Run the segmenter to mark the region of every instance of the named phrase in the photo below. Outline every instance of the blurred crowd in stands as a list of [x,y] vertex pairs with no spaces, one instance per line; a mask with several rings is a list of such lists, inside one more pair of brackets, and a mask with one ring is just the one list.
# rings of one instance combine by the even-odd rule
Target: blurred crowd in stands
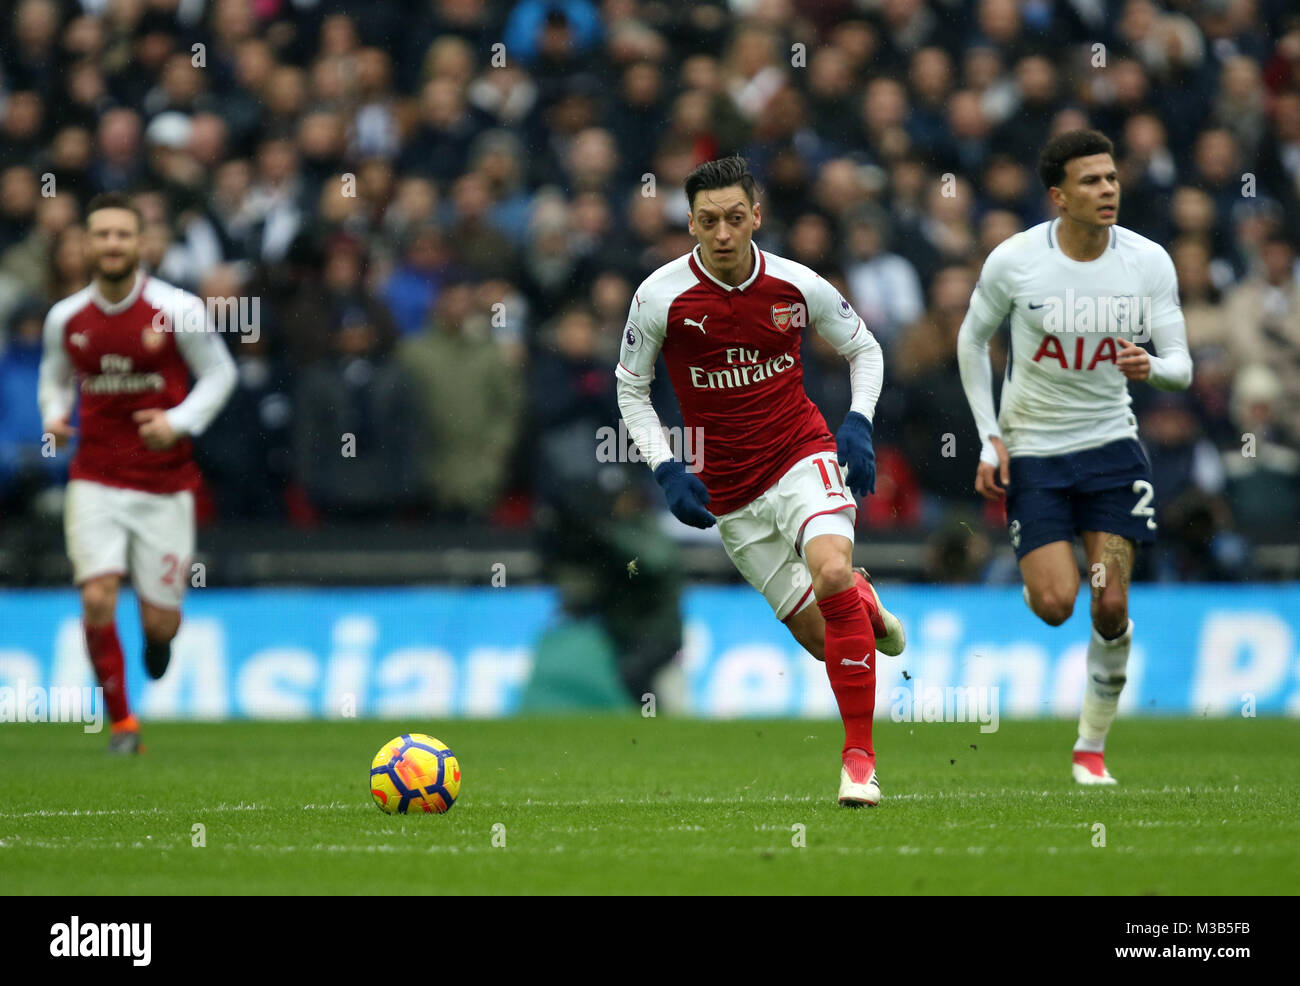
[[[227,336],[241,375],[236,396],[199,443],[208,519],[328,523],[334,517],[529,526],[544,514],[605,516],[657,500],[640,489],[649,470],[597,462],[598,429],[618,423],[612,370],[633,290],[649,272],[691,249],[682,180],[701,160],[741,152],[762,187],[761,247],[806,263],[840,287],[886,348],[886,383],[875,424],[881,476],[859,522],[872,530],[933,533],[936,572],[974,579],[1002,521],[971,491],[979,445],[957,372],[954,341],[984,256],[1005,237],[1053,215],[1034,164],[1050,134],[1091,125],[1113,137],[1124,187],[1119,222],[1165,245],[1175,260],[1196,374],[1186,395],[1132,386],[1143,439],[1153,461],[1163,541],[1146,574],[1166,578],[1238,578],[1254,542],[1295,533],[1300,517],[1300,15],[1288,0],[747,0],[717,2],[410,0],[21,0],[0,5],[0,492],[9,515],[37,509],[67,463],[42,456],[35,378],[45,310],[88,282],[79,224],[87,198],[106,189],[133,192],[144,216],[142,251],[147,269],[206,298],[257,298],[258,337]],[[849,406],[847,365],[812,332],[803,344],[806,387],[834,427]],[[667,424],[680,423],[662,372],[655,400]],[[340,454],[341,435],[355,436],[354,456]]]

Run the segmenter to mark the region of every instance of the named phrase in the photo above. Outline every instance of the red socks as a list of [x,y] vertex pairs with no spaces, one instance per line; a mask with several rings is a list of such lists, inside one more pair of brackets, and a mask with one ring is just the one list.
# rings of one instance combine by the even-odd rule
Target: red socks
[[871,739],[876,687],[875,656],[875,638],[858,586],[854,585],[817,603],[826,623],[824,652],[826,669],[845,727],[845,751],[857,748],[874,757]]
[[124,658],[114,622],[99,626],[85,626],[85,639],[91,662],[103,692],[111,723],[117,723],[126,719],[130,716],[126,690]]

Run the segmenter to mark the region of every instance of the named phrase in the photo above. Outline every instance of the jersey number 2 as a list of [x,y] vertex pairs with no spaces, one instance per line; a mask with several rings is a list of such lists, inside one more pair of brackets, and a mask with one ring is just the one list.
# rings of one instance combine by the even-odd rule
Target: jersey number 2
[[1152,485],[1148,480],[1138,480],[1133,483],[1132,492],[1139,495],[1139,500],[1130,513],[1136,516],[1146,518],[1146,524],[1149,530],[1156,530],[1157,526],[1154,517],[1154,510],[1150,505],[1154,492]]

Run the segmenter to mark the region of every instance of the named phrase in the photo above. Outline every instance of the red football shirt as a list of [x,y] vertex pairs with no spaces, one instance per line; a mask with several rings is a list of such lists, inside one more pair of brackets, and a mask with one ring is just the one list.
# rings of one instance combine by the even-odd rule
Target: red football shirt
[[661,350],[686,424],[702,449],[700,476],[711,496],[710,511],[718,516],[747,505],[774,484],[794,463],[811,454],[836,450],[835,441],[824,419],[804,390],[800,348],[803,328],[810,323],[846,357],[877,343],[860,319],[835,288],[807,267],[752,247],[757,261],[749,278],[738,287],[727,286],[704,269],[697,250],[662,267],[643,282],[633,298],[616,374],[626,383],[648,385]]
[[[208,360],[222,363],[214,342],[229,367],[223,369],[229,383],[211,413],[216,413],[234,381],[233,365],[223,343],[208,333],[192,331],[199,326],[207,329],[199,299],[140,272],[131,293],[119,303],[107,304],[92,285],[52,306],[45,323],[46,359],[57,367],[42,366],[43,384],[47,374],[56,379],[70,370],[80,396],[79,443],[68,473],[71,478],[162,494],[195,488],[201,478],[192,458],[192,444],[188,436],[162,452],[145,447],[132,416],[138,409],[175,409],[189,394],[191,374],[183,349],[202,346]],[[54,407],[43,385],[41,411],[47,421],[53,413],[67,414],[71,407]],[[176,327],[178,312],[185,321],[198,323]],[[181,432],[198,432],[202,427],[188,427]]]

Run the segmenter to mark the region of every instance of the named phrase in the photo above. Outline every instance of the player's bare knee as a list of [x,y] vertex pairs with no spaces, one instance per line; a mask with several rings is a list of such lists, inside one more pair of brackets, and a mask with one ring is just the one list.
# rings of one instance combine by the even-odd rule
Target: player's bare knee
[[1093,625],[1100,635],[1108,639],[1116,637],[1123,633],[1128,624],[1127,601],[1121,592],[1112,594],[1104,594],[1095,601],[1093,608]]
[[849,588],[853,585],[853,575],[851,559],[836,556],[820,562],[812,573],[814,594],[820,600]]
[[165,643],[171,641],[176,635],[179,629],[180,615],[178,611],[150,608],[142,614],[143,631],[147,639],[156,643]]
[[115,615],[117,596],[117,585],[114,579],[94,579],[83,584],[81,588],[81,596],[84,622],[88,625],[98,626],[113,622]]
[[1061,593],[1048,591],[1034,598],[1033,611],[1045,622],[1052,626],[1058,626],[1066,622],[1072,614],[1074,605],[1074,597]]

